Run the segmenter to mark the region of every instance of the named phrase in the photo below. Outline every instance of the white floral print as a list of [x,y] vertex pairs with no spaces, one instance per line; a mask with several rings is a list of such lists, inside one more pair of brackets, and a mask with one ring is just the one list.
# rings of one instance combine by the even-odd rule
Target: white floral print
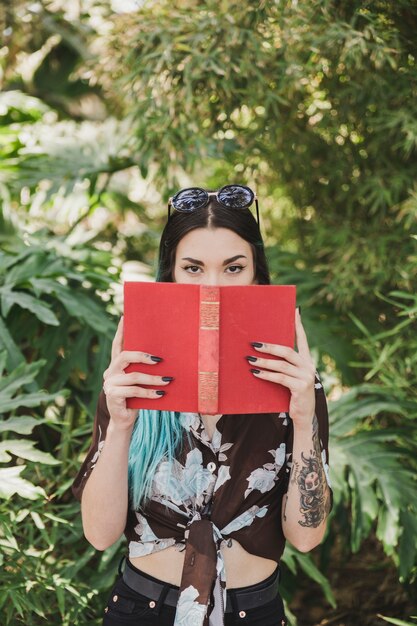
[[219,450],[218,459],[221,462],[223,462],[227,460],[227,456],[224,453],[231,448],[234,444],[229,442],[229,443],[222,444],[218,449]]
[[230,468],[231,467],[222,465],[219,469],[218,473],[218,477],[215,485],[214,492],[228,480],[231,478],[230,473]]
[[329,466],[327,462],[326,451],[325,449],[322,449],[322,454],[321,452],[323,466],[327,482],[329,487],[331,488],[331,484],[329,472]]
[[86,471],[85,476],[87,473],[92,471],[96,465],[97,462],[101,454],[105,441],[102,437],[102,431],[100,426],[98,427],[99,431],[99,437],[98,442],[97,449],[93,456],[91,460],[91,465],[87,472]]
[[213,493],[216,477],[210,470],[203,466],[203,458],[201,450],[195,448],[186,454],[186,460],[184,467],[176,460],[174,460],[172,466],[166,461],[161,462],[158,467],[153,478],[153,497],[163,502],[166,501],[167,506],[171,503],[177,506],[183,506],[188,504],[191,506],[190,513],[198,506],[203,506],[209,499]]
[[180,414],[179,419],[181,424],[185,430],[190,431],[192,428],[196,430],[201,422],[197,413],[190,413],[184,412]]
[[263,493],[265,493],[273,488],[278,478],[278,472],[284,464],[286,459],[286,448],[285,443],[281,443],[278,449],[267,451],[274,457],[275,463],[266,463],[260,468],[253,470],[247,479],[249,485],[244,494],[245,499],[251,494],[253,490],[257,490]]
[[161,461],[154,475],[152,488],[154,495],[163,497],[177,505],[181,505],[185,496],[184,488],[181,479],[183,469],[181,464],[176,460],[174,460],[171,466],[168,461]]
[[182,477],[182,481],[184,485],[184,489],[189,497],[200,497],[208,488],[212,483],[214,487],[214,480],[213,475],[208,469],[203,467],[203,458],[201,450],[196,448],[187,454],[186,460],[186,464],[183,470]]
[[245,498],[255,489],[261,492],[261,493],[265,493],[271,489],[272,489],[275,483],[276,476],[275,472],[264,468],[257,468],[256,470],[252,471],[250,475],[247,479],[249,483],[249,487],[245,492]]
[[258,505],[254,505],[246,511],[237,517],[225,527],[222,530],[222,535],[229,534],[252,524],[256,517],[264,517],[268,509],[267,504],[260,508]]
[[275,460],[275,466],[278,472],[284,464],[286,459],[286,447],[285,443],[281,443],[279,447],[277,449],[273,450],[269,450],[268,452],[272,454]]
[[198,603],[195,599],[198,597],[199,593],[197,589],[191,585],[190,585],[180,593],[179,599],[177,605],[175,620],[175,626],[200,626],[203,622],[207,609],[206,605]]
[[289,413],[285,412],[280,412],[278,415],[279,418],[283,419],[283,425],[288,425],[289,421]]
[[134,557],[143,556],[157,551],[162,550],[175,544],[176,542],[174,538],[161,539],[156,536],[152,530],[146,519],[143,515],[136,511],[135,514],[137,518],[138,522],[134,529],[139,538],[139,541],[131,541],[129,544],[129,556]]

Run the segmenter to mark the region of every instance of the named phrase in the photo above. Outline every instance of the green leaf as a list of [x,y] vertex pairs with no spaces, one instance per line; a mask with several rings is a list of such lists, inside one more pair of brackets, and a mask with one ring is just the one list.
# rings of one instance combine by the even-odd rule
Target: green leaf
[[399,542],[399,556],[400,570],[399,568],[400,577],[404,580],[412,568],[416,558],[417,550],[417,516],[416,511],[409,508],[405,508],[400,513],[400,523],[402,530]]
[[[31,407],[38,406],[43,403],[54,401],[58,395],[62,395],[59,393],[47,394],[41,391],[36,393],[30,394],[22,395],[10,400],[6,401],[0,405],[0,410],[2,413],[12,411],[22,406],[27,407]],[[1,393],[0,398],[1,400]]]
[[7,360],[9,369],[14,369],[20,364],[25,362],[24,356],[16,343],[13,338],[5,324],[2,318],[0,316],[0,350],[5,349],[7,353]]
[[336,600],[332,591],[328,579],[318,570],[309,554],[302,553],[295,549],[292,545],[287,542],[282,558],[282,560],[294,576],[297,576],[297,571],[299,567],[304,570],[306,574],[319,584],[327,600],[333,607],[337,606]]
[[0,421],[0,433],[10,431],[21,434],[30,434],[35,427],[43,423],[43,420],[40,420],[27,415],[20,415],[17,417],[12,417],[7,420]]
[[[393,624],[397,626],[416,626],[416,622],[406,622],[406,621],[395,618],[391,618],[380,614],[377,614],[377,616],[389,623]],[[410,616],[412,620],[413,619],[417,620],[417,616]]]
[[55,315],[48,306],[29,294],[10,290],[9,288],[4,287],[0,289],[1,305],[3,317],[7,317],[10,309],[15,303],[22,308],[30,311],[41,321],[47,324],[58,326],[59,322]]
[[34,500],[41,497],[47,497],[44,491],[41,487],[33,485],[33,484],[20,476],[26,466],[24,465],[5,468],[0,468],[0,498],[8,499],[16,493],[22,497],[30,500]]
[[35,448],[35,442],[25,439],[18,440],[7,440],[0,442],[0,462],[6,463],[12,460],[10,454],[35,462],[51,465],[55,465],[60,464],[60,461],[56,460],[51,454],[43,452]]
[[47,270],[51,260],[43,249],[35,246],[31,247],[31,254],[19,263],[15,263],[11,269],[5,274],[5,283],[11,290],[16,285],[20,285],[35,276],[44,274],[43,273]]

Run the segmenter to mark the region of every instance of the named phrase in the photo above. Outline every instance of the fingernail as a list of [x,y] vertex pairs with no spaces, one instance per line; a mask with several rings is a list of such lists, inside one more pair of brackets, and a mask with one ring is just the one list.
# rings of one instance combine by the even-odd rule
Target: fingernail
[[163,390],[158,390],[157,389],[156,394],[161,396],[165,395],[165,391]]
[[297,308],[299,312],[299,313],[301,317],[301,306],[297,306]]
[[245,357],[248,361],[255,362],[257,361],[257,358],[252,356],[247,356]]
[[251,345],[256,348],[261,348],[263,345],[263,343],[257,342],[251,342]]
[[260,372],[260,370],[258,369],[250,369],[251,372],[255,374],[259,374]]
[[163,376],[165,377],[162,377],[162,381],[167,382],[174,380],[174,377],[167,376]]
[[163,360],[161,357],[153,356],[149,357],[155,362],[159,362]]

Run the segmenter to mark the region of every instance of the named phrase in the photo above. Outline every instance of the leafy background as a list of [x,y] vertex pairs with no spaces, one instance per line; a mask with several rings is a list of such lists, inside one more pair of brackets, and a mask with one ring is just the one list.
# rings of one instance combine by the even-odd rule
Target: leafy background
[[0,613],[2,625],[98,624],[124,545],[123,540],[101,554],[83,539],[79,508],[69,489],[89,443],[96,401],[122,305],[121,284],[126,279],[154,280],[159,237],[166,219],[166,198],[180,186],[192,184],[215,188],[234,180],[255,186],[260,200],[263,233],[274,282],[297,284],[304,325],[329,398],[331,433],[330,450],[335,503],[324,542],[311,553],[301,554],[288,545],[284,555],[283,595],[292,625],[416,624],[417,522],[416,457],[417,394],[416,272],[417,162],[417,8],[412,0],[362,2],[333,0],[288,2],[176,1],[17,0],[0,5],[0,449]]

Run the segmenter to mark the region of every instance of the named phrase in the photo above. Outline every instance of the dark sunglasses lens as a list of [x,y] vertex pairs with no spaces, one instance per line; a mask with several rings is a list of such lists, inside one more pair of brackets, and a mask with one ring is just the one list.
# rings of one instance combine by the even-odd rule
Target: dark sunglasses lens
[[207,199],[207,194],[204,190],[196,188],[189,188],[191,189],[186,189],[179,192],[175,195],[172,201],[172,204],[176,210],[186,212],[190,212],[198,208],[203,207]]
[[221,190],[218,195],[220,201],[226,206],[232,208],[241,208],[248,207],[252,203],[254,198],[254,194],[249,188],[239,185],[228,185]]

